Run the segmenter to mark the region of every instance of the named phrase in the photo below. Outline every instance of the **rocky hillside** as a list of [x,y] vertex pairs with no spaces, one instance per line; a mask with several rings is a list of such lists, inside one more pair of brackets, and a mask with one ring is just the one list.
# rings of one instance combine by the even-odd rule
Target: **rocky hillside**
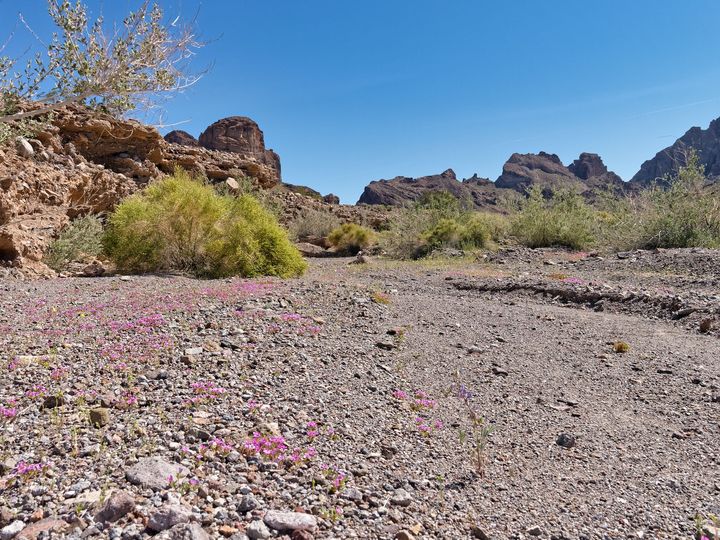
[[[74,218],[88,213],[101,214],[108,212],[124,198],[156,179],[180,167],[206,177],[212,181],[224,181],[230,178],[252,177],[261,188],[285,191],[281,179],[279,155],[264,146],[263,134],[255,122],[246,117],[232,117],[218,121],[205,130],[197,142],[189,133],[174,131],[163,138],[157,130],[135,121],[128,121],[74,107],[58,111],[50,125],[31,139],[20,138],[0,146],[0,267],[21,269],[24,275],[53,275],[52,271],[41,261],[52,239]],[[312,202],[300,193],[279,196],[280,201],[287,204],[282,216],[296,216],[302,207],[335,207],[322,200]],[[347,219],[348,211],[338,206],[331,211]],[[338,199],[331,195],[326,201],[336,203]]]
[[591,199],[598,190],[609,190],[619,193],[625,191],[626,185],[619,176],[608,170],[598,154],[583,153],[573,163],[566,167],[557,155],[541,152],[537,154],[513,154],[504,165],[502,173],[495,182],[475,176],[459,182],[451,168],[441,174],[417,178],[397,177],[391,180],[380,180],[371,182],[365,189],[358,202],[360,204],[399,206],[418,199],[425,192],[443,190],[451,193],[463,200],[471,201],[477,209],[497,209],[499,201],[506,197],[526,193],[528,189],[537,186],[545,190],[556,190],[560,188],[571,188],[583,193]]
[[676,173],[680,167],[686,164],[686,158],[690,149],[694,149],[698,153],[701,164],[705,166],[707,176],[716,178],[720,176],[720,118],[712,121],[707,129],[703,130],[699,127],[692,127],[672,145],[660,151],[651,159],[644,162],[641,167],[639,172],[631,179],[631,183],[646,186],[669,175]]
[[401,206],[407,202],[416,200],[424,193],[432,191],[446,191],[451,193],[462,200],[470,202],[478,208],[485,208],[497,206],[499,191],[490,180],[476,177],[458,181],[455,173],[451,168],[439,174],[416,178],[404,177],[400,176],[389,180],[379,180],[371,182],[365,189],[357,204]]

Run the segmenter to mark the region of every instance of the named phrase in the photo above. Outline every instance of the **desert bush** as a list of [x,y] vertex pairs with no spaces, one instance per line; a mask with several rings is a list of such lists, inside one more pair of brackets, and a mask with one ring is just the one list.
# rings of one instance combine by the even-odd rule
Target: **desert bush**
[[563,246],[575,249],[583,249],[592,244],[596,239],[596,217],[594,212],[579,194],[572,191],[556,191],[551,198],[545,199],[540,188],[535,186],[530,192],[527,200],[522,204],[519,212],[513,216],[511,226],[512,233],[521,244],[534,248],[540,247]]
[[331,245],[336,248],[339,253],[354,255],[360,251],[368,248],[375,242],[376,236],[373,230],[366,227],[353,223],[345,223],[334,229],[328,236],[328,240]]
[[639,206],[645,210],[640,216],[642,236],[638,247],[651,248],[720,247],[720,197],[705,189],[706,178],[697,154],[691,153],[685,166],[681,167],[676,177],[671,180],[667,190],[657,186],[640,196],[647,199],[646,203]]
[[340,226],[340,220],[334,215],[328,212],[324,212],[317,210],[308,210],[290,224],[289,228],[291,237],[297,240],[310,237],[326,237],[335,229]]
[[720,196],[707,188],[704,172],[696,154],[692,152],[687,157],[686,165],[681,167],[674,178],[664,178],[657,184],[639,193],[621,198],[606,198],[598,203],[600,210],[597,214],[599,242],[601,246],[617,250],[636,249],[699,247],[720,247]]
[[143,191],[124,200],[110,217],[104,243],[107,252],[122,271],[138,272],[180,270],[204,277],[275,275],[283,277],[297,276],[304,271],[306,264],[274,217],[251,195],[243,195],[236,198],[218,194],[212,187],[194,179],[185,171],[177,171],[174,175],[152,184]]
[[413,205],[403,209],[395,215],[388,230],[382,234],[381,245],[386,253],[393,258],[408,259],[424,257],[436,249],[447,248],[456,248],[466,250],[483,248],[506,237],[508,230],[508,221],[505,216],[486,212],[474,212],[463,209],[463,205],[452,194],[441,192],[431,192],[423,196]]
[[44,257],[44,262],[54,270],[60,272],[66,269],[69,263],[87,257],[95,257],[102,253],[103,224],[97,216],[87,215],[71,222],[50,245]]

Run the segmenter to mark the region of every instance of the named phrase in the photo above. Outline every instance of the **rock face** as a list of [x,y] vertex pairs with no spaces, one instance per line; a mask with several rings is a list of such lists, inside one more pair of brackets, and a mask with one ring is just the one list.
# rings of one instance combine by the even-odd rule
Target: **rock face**
[[626,185],[618,175],[609,171],[597,154],[584,153],[567,168],[557,155],[544,152],[537,154],[513,154],[504,165],[502,175],[494,182],[475,176],[459,182],[451,168],[440,174],[418,178],[398,177],[391,180],[372,181],[365,189],[357,204],[400,206],[417,199],[424,193],[431,191],[447,191],[461,200],[471,202],[476,209],[496,209],[503,198],[518,193],[525,194],[532,186],[539,186],[545,191],[551,192],[558,189],[569,188],[584,194],[591,200],[597,191],[608,189],[619,194],[626,189]]
[[563,165],[559,157],[555,154],[550,154],[542,151],[538,154],[513,154],[504,165],[502,173],[495,183],[497,187],[513,189],[522,192],[533,186],[538,185],[545,189],[554,189],[562,187],[574,187],[578,189],[582,188],[578,177]]
[[399,177],[389,180],[379,180],[371,182],[364,190],[357,204],[377,205],[400,206],[416,200],[425,193],[433,191],[446,191],[451,193],[461,200],[466,201],[476,208],[485,208],[497,206],[499,192],[491,181],[475,176],[458,182],[455,172],[451,168],[440,174],[416,178],[404,177]]
[[265,148],[264,137],[263,133],[255,122],[249,118],[240,116],[234,116],[219,120],[211,125],[200,135],[199,140],[200,145],[207,149],[228,152],[248,156],[265,165],[276,172],[275,180],[279,181],[281,177],[280,158],[274,151]]
[[164,140],[169,143],[173,144],[177,144],[183,146],[195,147],[199,146],[199,141],[195,137],[188,133],[182,130],[173,130],[165,135]]
[[712,121],[707,129],[703,130],[699,127],[692,127],[672,145],[660,151],[652,159],[645,161],[630,182],[644,187],[653,183],[657,180],[661,180],[668,175],[672,176],[685,164],[689,150],[694,149],[698,154],[701,163],[705,168],[706,175],[712,179],[720,178],[720,118]]
[[153,128],[132,120],[121,120],[105,114],[92,113],[78,105],[56,111],[51,124],[33,139],[12,141],[0,148],[0,267],[21,268],[23,275],[45,276],[54,274],[41,260],[52,239],[74,218],[87,214],[104,214],[112,210],[121,200],[144,186],[150,181],[172,172],[179,166],[215,181],[252,176],[260,187],[271,188],[279,182],[279,160],[274,153],[264,150],[261,132],[254,123],[257,132],[245,153],[214,150],[184,143],[189,141],[177,132],[166,140]]

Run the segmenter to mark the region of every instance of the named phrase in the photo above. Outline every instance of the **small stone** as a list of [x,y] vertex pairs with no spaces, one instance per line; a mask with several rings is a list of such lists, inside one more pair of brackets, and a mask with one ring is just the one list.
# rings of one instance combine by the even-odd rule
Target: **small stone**
[[264,540],[270,538],[271,534],[268,528],[262,520],[256,520],[251,523],[246,529],[246,535],[252,540]]
[[126,479],[133,484],[158,490],[166,488],[172,479],[177,480],[180,476],[184,477],[189,475],[189,470],[184,466],[174,463],[170,463],[159,457],[142,458],[138,463],[129,468],[126,472]]
[[152,531],[159,532],[169,529],[179,524],[188,523],[192,515],[192,511],[188,508],[181,505],[171,504],[162,507],[151,515],[147,524],[147,528]]
[[236,533],[238,532],[238,528],[232,527],[228,525],[223,525],[218,528],[218,532],[224,537],[231,537]]
[[699,328],[701,333],[707,333],[712,329],[713,323],[712,319],[705,319],[700,322]]
[[100,408],[92,409],[89,414],[91,426],[92,425],[97,428],[103,427],[109,424],[110,420],[109,409],[101,407]]
[[42,408],[45,409],[53,409],[65,405],[65,400],[64,395],[58,394],[56,395],[49,395],[44,398]]
[[237,513],[244,514],[258,508],[258,502],[252,494],[248,494],[243,496],[241,500],[237,505]]
[[10,540],[18,534],[24,529],[26,524],[22,520],[17,520],[0,529],[0,540]]
[[188,348],[184,350],[185,355],[190,356],[197,356],[202,354],[203,352],[203,348],[201,347],[195,347],[191,348]]
[[525,531],[531,536],[541,536],[542,534],[542,529],[538,526],[532,526]]
[[401,530],[394,536],[395,540],[415,540],[415,538],[409,531]]
[[41,535],[46,538],[45,533],[51,533],[49,532],[60,533],[69,526],[64,520],[53,518],[46,518],[31,524],[27,526],[19,533],[18,537],[21,538],[34,539]]
[[476,525],[472,527],[471,532],[472,536],[480,540],[489,540],[490,538],[484,530],[480,527]]
[[115,522],[130,512],[134,511],[135,505],[134,497],[125,491],[119,491],[111,495],[100,512],[96,516],[96,521],[103,522]]
[[412,502],[412,497],[404,488],[400,488],[395,490],[390,500],[391,504],[402,507],[406,507],[410,506]]
[[[182,523],[184,524],[179,524],[153,537],[153,540],[210,540],[209,536],[199,524],[195,523]],[[139,538],[142,536],[138,535],[133,538]]]
[[17,137],[15,140],[16,149],[19,155],[23,157],[28,158],[32,157],[35,153],[34,149],[27,139],[23,137]]
[[576,443],[576,439],[572,434],[563,433],[558,436],[556,440],[556,444],[562,447],[566,448],[570,448],[574,447]]
[[225,184],[230,191],[234,193],[236,193],[240,191],[240,184],[234,178],[230,177],[229,177],[225,180]]
[[495,375],[500,376],[508,376],[509,372],[504,369],[497,367],[493,367],[491,372]]
[[265,524],[274,529],[280,531],[297,530],[314,531],[317,526],[317,521],[315,517],[309,514],[297,512],[283,512],[271,510],[265,514],[264,519]]

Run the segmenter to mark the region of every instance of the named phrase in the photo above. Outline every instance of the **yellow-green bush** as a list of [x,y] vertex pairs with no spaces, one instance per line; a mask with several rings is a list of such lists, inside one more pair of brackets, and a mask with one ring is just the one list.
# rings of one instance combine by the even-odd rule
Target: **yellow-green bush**
[[571,191],[558,191],[550,199],[545,199],[540,189],[536,187],[530,191],[528,199],[523,203],[519,212],[512,217],[511,229],[512,233],[521,244],[534,248],[541,247],[563,246],[575,249],[583,249],[593,244],[596,239],[596,219],[594,211],[584,200],[580,195]]
[[345,223],[336,228],[329,234],[328,239],[329,243],[340,253],[351,255],[357,254],[360,251],[366,249],[375,242],[376,236],[372,230],[366,227],[353,223]]
[[305,270],[306,264],[274,217],[253,197],[246,194],[236,198],[218,194],[212,187],[194,179],[185,171],[178,171],[173,175],[150,185],[146,189],[122,202],[110,217],[104,243],[106,251],[121,271],[140,272],[178,270],[205,277],[273,275],[283,277],[298,276]]
[[508,231],[508,220],[504,215],[485,212],[474,212],[463,209],[459,201],[449,193],[439,192],[427,193],[413,205],[397,212],[391,222],[388,230],[384,232],[381,238],[381,247],[391,257],[403,259],[419,258],[427,255],[436,249],[453,248],[468,250],[483,248],[504,239]]

